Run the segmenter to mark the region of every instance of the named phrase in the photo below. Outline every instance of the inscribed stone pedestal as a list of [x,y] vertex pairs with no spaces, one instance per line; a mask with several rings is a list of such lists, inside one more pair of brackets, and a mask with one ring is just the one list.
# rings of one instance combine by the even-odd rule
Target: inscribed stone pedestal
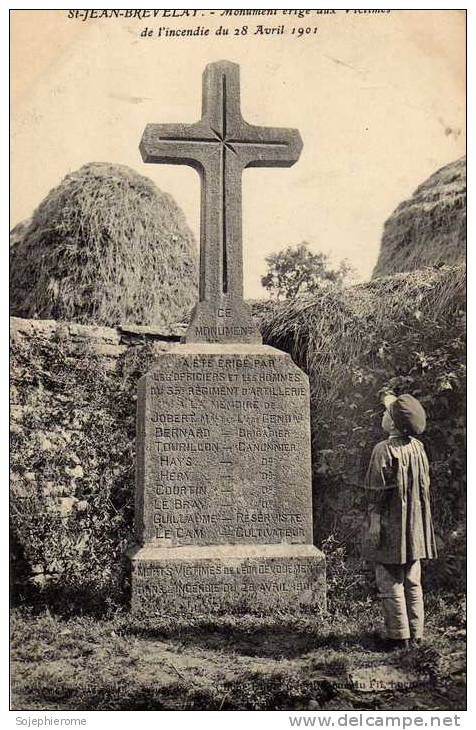
[[308,378],[285,353],[264,345],[243,299],[241,237],[241,172],[248,166],[290,166],[300,157],[301,141],[297,130],[253,127],[242,120],[239,101],[239,68],[224,61],[207,66],[204,75],[202,120],[192,125],[148,125],[140,146],[145,161],[193,165],[202,176],[200,295],[184,343],[158,356],[156,366],[139,380],[137,417],[136,548],[132,552],[132,609],[145,615],[218,611],[292,611],[325,606],[325,563],[323,554],[312,545],[311,464]]

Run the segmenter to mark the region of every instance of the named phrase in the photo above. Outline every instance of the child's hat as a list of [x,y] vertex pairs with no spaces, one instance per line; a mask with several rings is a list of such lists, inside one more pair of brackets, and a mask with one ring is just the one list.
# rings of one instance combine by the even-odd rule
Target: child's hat
[[396,427],[402,434],[409,435],[419,435],[423,433],[426,427],[426,414],[424,408],[416,398],[409,394],[403,394],[385,404]]

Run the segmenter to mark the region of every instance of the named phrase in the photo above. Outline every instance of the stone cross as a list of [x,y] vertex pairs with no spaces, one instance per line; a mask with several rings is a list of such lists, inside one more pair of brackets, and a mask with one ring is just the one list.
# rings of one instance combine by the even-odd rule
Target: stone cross
[[249,125],[241,116],[239,66],[226,60],[206,65],[203,77],[202,119],[195,124],[148,124],[139,146],[145,163],[158,163],[188,165],[197,170],[201,179],[201,223],[199,300],[194,310],[191,322],[185,338],[185,342],[260,342],[261,338],[253,322],[250,309],[243,299],[242,228],[242,171],[249,167],[290,167],[298,160],[303,145],[298,130]]

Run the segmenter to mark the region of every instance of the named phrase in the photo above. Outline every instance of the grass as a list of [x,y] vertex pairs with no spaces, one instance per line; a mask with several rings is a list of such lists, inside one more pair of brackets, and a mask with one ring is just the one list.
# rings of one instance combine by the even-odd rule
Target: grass
[[[12,706],[18,710],[133,710],[204,710],[377,709],[434,710],[465,709],[465,636],[460,604],[453,595],[445,598],[428,595],[427,600],[427,638],[422,645],[409,651],[381,652],[376,633],[380,620],[378,605],[370,601],[332,605],[332,613],[298,618],[283,615],[271,617],[197,616],[192,624],[180,619],[139,622],[124,611],[105,621],[81,616],[63,620],[47,611],[39,614],[16,610],[12,618]],[[356,690],[355,679],[396,676],[414,685],[402,690],[388,688],[381,691]]]

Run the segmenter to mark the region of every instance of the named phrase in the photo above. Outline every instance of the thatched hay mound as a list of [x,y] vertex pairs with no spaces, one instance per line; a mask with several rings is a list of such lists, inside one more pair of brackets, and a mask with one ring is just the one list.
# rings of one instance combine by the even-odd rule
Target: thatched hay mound
[[[341,290],[328,290],[304,302],[255,304],[253,309],[267,342],[291,353],[297,363],[309,373],[312,395],[312,431],[315,540],[326,549],[331,578],[342,563],[342,549],[351,555],[357,553],[359,525],[363,511],[361,484],[372,447],[382,436],[377,391],[387,383],[400,391],[409,391],[421,399],[428,413],[428,429],[423,438],[431,461],[433,506],[441,557],[433,566],[436,589],[460,587],[464,579],[465,433],[465,397],[464,336],[465,278],[462,266],[408,273]],[[53,322],[17,320],[11,324],[11,381],[12,571],[17,601],[44,600],[63,611],[100,609],[127,601],[127,546],[133,543],[136,380],[157,361],[157,353],[169,349],[170,342],[144,334],[139,339],[134,332]],[[352,596],[357,592],[362,568],[353,571],[351,559],[342,575],[352,576]]]
[[439,170],[417,189],[410,199],[401,203],[385,224],[379,258],[373,273],[373,277],[417,269],[431,265],[449,264],[464,260],[466,251],[466,158],[464,157]]
[[196,299],[197,253],[193,235],[187,225],[183,214],[170,195],[162,192],[147,178],[124,166],[92,162],[66,177],[59,186],[51,191],[34,213],[26,233],[11,250],[11,311],[16,316],[27,318],[56,319],[105,325],[124,323],[164,326],[178,321],[187,316]]
[[343,289],[327,289],[317,297],[272,306],[264,304],[254,308],[262,320],[262,331],[266,342],[288,352],[309,375],[311,390],[315,532],[320,539],[335,535],[351,549],[355,547],[362,510],[362,481],[374,443],[385,438],[380,426],[382,412],[377,393],[384,386],[393,387],[397,393],[410,392],[420,399],[428,413],[428,429],[422,437],[431,461],[435,518],[439,537],[448,547],[449,533],[457,535],[464,521],[466,455],[465,446],[465,266],[434,268],[377,279],[369,283]]

